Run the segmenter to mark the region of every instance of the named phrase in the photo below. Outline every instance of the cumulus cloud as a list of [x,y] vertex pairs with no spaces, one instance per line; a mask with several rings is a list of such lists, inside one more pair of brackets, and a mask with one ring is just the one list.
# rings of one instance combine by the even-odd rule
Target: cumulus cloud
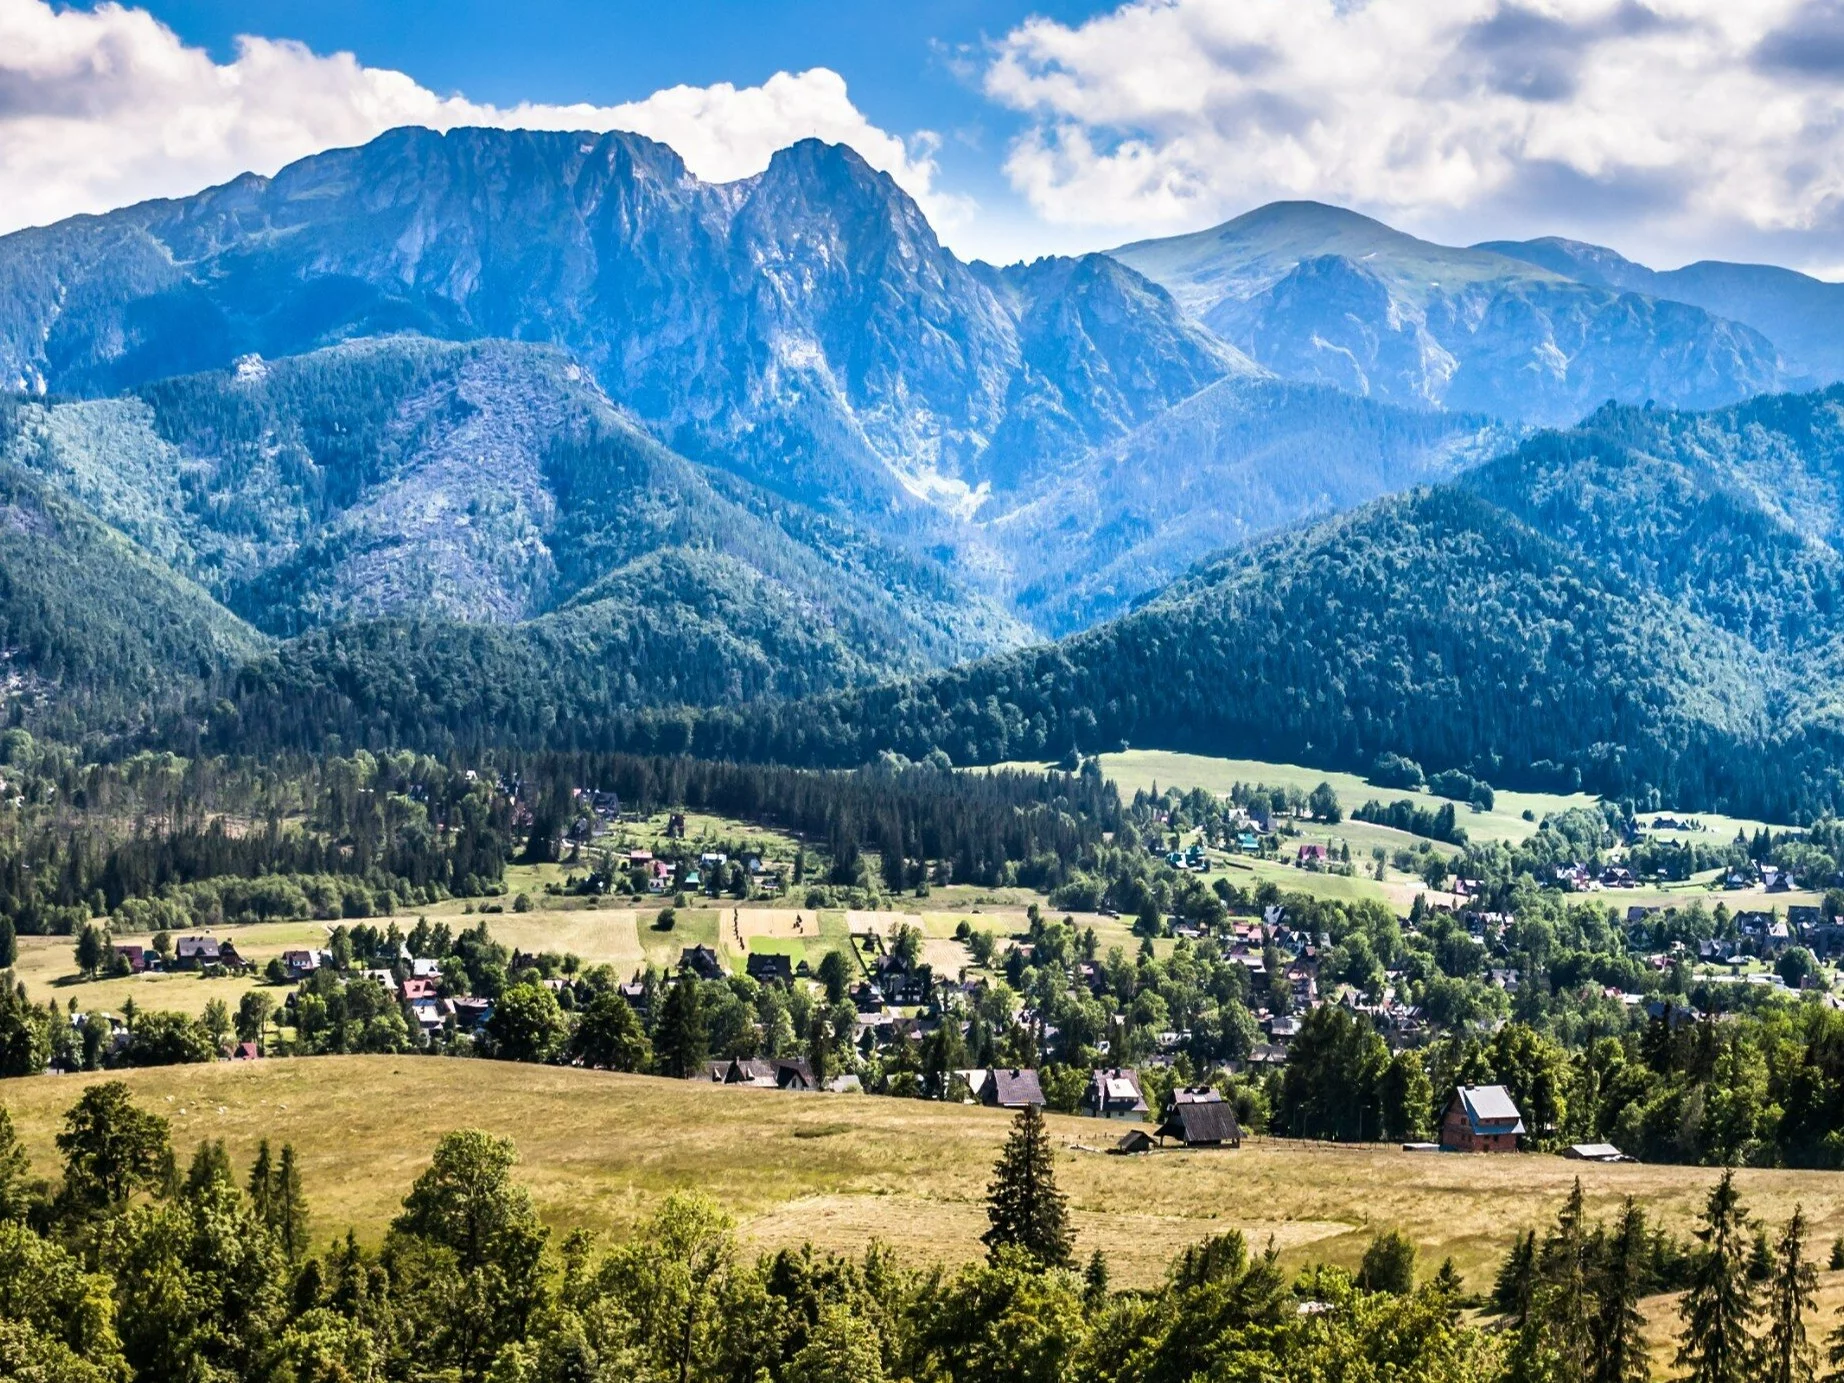
[[698,176],[722,182],[759,172],[774,150],[807,136],[850,145],[950,225],[965,219],[967,205],[936,190],[932,139],[925,134],[907,141],[875,126],[853,105],[842,77],[824,68],[775,75],[759,86],[675,87],[617,106],[524,104],[502,108],[428,90],[404,73],[364,66],[350,53],[322,55],[294,42],[244,36],[228,64],[186,44],[145,10],[106,3],[92,11],[54,9],[46,0],[0,0],[0,232],[155,197],[186,194],[249,170],[269,174],[288,162],[327,148],[360,143],[391,127],[414,124],[444,129],[462,125],[634,131],[674,146]]
[[1197,227],[1274,198],[1307,197],[1351,204],[1410,225],[1485,232],[1618,229],[1638,248],[1747,243],[1793,245],[1836,262],[1844,214],[1844,5],[1838,0],[1136,0],[1079,25],[1033,18],[1000,39],[983,77],[986,92],[1028,119],[1005,164],[1010,181],[1048,222],[1139,232]]

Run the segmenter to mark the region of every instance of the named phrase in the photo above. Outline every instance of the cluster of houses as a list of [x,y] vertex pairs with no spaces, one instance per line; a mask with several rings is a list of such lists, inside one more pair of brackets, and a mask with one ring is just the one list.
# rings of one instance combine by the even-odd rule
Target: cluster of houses
[[165,971],[194,971],[219,970],[233,974],[245,973],[253,967],[239,955],[232,940],[205,934],[180,937],[174,945],[173,955],[168,959],[150,948],[137,944],[116,944],[114,950],[132,974]]

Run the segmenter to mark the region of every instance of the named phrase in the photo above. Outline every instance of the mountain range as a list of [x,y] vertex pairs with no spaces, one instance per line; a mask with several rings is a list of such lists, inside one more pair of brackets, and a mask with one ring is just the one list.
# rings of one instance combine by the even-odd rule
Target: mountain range
[[[633,135],[406,129],[199,193],[0,238],[0,470],[21,518],[0,543],[0,627],[16,719],[114,735],[179,723],[228,743],[692,741],[815,761],[940,746],[959,761],[1153,739],[1352,763],[1383,748],[1509,775],[1736,801],[1770,790],[1732,762],[1771,750],[1799,761],[1794,796],[1820,800],[1840,518],[1833,392],[1798,394],[1844,376],[1844,288],[1767,266],[1705,264],[1659,273],[1597,247],[1550,239],[1439,247],[1337,207],[1279,203],[1194,235],[998,268],[953,256],[906,193],[847,149],[805,141],[741,182],[702,183],[669,148]],[[55,575],[93,567],[106,575],[91,591]]]

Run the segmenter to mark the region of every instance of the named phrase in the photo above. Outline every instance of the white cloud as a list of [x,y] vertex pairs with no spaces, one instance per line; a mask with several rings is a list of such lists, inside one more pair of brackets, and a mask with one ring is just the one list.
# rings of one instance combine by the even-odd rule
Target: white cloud
[[933,139],[925,134],[907,141],[874,125],[853,105],[842,77],[824,68],[775,75],[759,86],[676,87],[618,106],[522,104],[508,109],[432,92],[401,72],[363,66],[350,54],[320,55],[295,42],[244,36],[228,64],[186,44],[146,11],[106,3],[92,11],[55,9],[45,0],[0,0],[0,232],[160,196],[183,195],[249,170],[269,174],[288,162],[326,148],[361,143],[391,127],[413,124],[445,129],[461,125],[635,131],[674,146],[697,176],[721,182],[759,172],[774,150],[807,136],[848,144],[914,194],[930,214],[952,225],[966,218],[967,204],[934,189]]
[[1274,198],[1305,197],[1351,204],[1423,230],[1519,233],[1617,231],[1636,249],[1751,244],[1837,261],[1844,212],[1844,0],[1182,0],[1137,0],[1077,26],[1033,18],[999,41],[983,79],[987,93],[1030,120],[1006,160],[1008,178],[1047,222],[1143,233],[1201,226]]

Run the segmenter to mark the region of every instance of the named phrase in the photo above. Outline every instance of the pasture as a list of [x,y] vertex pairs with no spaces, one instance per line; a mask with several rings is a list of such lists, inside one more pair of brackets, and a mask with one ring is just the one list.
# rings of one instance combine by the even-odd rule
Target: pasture
[[[963,1261],[980,1253],[986,1179],[1010,1121],[1001,1111],[871,1096],[804,1095],[508,1063],[404,1056],[313,1058],[125,1072],[137,1100],[167,1117],[182,1157],[202,1139],[223,1139],[238,1167],[247,1166],[261,1137],[297,1146],[320,1239],[352,1228],[375,1242],[443,1131],[474,1125],[515,1139],[539,1211],[556,1230],[627,1231],[673,1190],[705,1191],[737,1216],[744,1241],[764,1248],[807,1241],[848,1254],[881,1237],[911,1261]],[[1126,1125],[1051,1115],[1059,1184],[1069,1196],[1081,1253],[1102,1248],[1121,1283],[1150,1283],[1182,1245],[1235,1226],[1260,1245],[1271,1237],[1289,1264],[1315,1259],[1354,1266],[1373,1233],[1398,1227],[1416,1241],[1426,1271],[1451,1254],[1471,1289],[1483,1290],[1513,1233],[1550,1218],[1579,1174],[1592,1216],[1609,1217],[1630,1194],[1675,1233],[1688,1230],[1716,1174],[1708,1168],[1582,1164],[1544,1155],[1472,1157],[1255,1139],[1236,1151],[1171,1151],[1125,1158],[1101,1154]],[[1737,1174],[1746,1205],[1776,1226],[1802,1202],[1821,1251],[1844,1230],[1844,1178],[1834,1173],[1747,1170]],[[55,1173],[54,1132],[88,1076],[7,1080],[0,1089],[42,1176]]]

